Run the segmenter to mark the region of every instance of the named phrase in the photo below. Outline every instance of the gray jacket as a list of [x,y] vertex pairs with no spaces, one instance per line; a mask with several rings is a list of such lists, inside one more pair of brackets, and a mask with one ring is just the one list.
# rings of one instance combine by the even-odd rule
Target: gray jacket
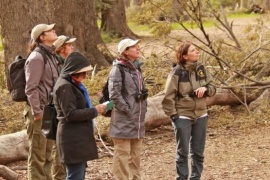
[[[25,66],[26,87],[25,92],[27,96],[28,102],[30,104],[32,113],[34,116],[38,115],[42,113],[43,106],[46,104],[49,104],[52,99],[52,93],[53,85],[56,81],[58,77],[58,67],[57,69],[58,64],[56,57],[51,54],[49,56],[47,60],[47,62],[44,67],[44,61],[42,56],[39,52],[33,51],[31,53],[27,59]],[[45,48],[48,52],[52,52],[53,48],[43,45],[39,45]]]
[[141,72],[137,69],[143,64],[137,60],[133,63],[130,61],[123,61],[115,60],[113,64],[119,64],[123,65],[125,74],[125,91],[121,93],[122,85],[122,78],[120,70],[117,66],[113,66],[109,78],[109,87],[108,85],[110,99],[114,101],[114,108],[112,112],[111,118],[110,129],[110,136],[115,138],[132,139],[137,138],[141,138],[145,136],[145,116],[147,109],[147,104],[146,100],[142,100],[136,101],[135,98],[136,94],[143,89],[145,89],[145,86]]

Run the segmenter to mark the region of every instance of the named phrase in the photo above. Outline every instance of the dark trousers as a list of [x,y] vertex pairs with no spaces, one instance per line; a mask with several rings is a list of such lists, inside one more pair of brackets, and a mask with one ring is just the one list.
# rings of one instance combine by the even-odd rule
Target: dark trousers
[[190,147],[191,163],[191,171],[190,180],[200,180],[201,174],[203,169],[204,155],[205,143],[206,139],[206,135],[208,120],[208,115],[195,120],[184,119],[180,118],[174,121],[173,124],[175,133],[176,143],[176,169],[178,177],[175,179],[180,180],[184,180],[188,179],[189,174],[188,163],[188,159],[189,149]]
[[84,180],[85,178],[86,162],[82,162],[84,163],[70,164],[66,164],[66,174],[67,172],[66,180]]

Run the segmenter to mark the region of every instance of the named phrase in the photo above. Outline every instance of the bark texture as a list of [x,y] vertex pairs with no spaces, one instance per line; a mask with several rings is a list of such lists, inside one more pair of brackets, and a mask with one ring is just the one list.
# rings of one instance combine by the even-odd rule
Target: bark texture
[[88,57],[92,64],[92,65],[96,65],[99,67],[103,66],[106,67],[110,65],[113,59],[112,55],[108,50],[101,37],[97,24],[96,11],[95,13],[94,1],[76,0],[59,0],[57,1],[51,0],[48,1],[48,6],[50,10],[50,17],[56,24],[56,31],[58,35],[65,35],[78,38],[75,43],[76,49]]
[[6,68],[14,60],[17,55],[21,55],[26,58],[27,54],[27,47],[30,40],[30,34],[31,30],[36,24],[43,23],[50,23],[46,16],[45,1],[43,0],[22,0],[18,1],[10,0],[0,0],[0,29],[2,37],[2,41],[4,49],[4,59]]
[[124,1],[122,0],[114,0],[116,1],[111,1],[106,3],[110,3],[110,7],[102,10],[102,18],[101,29],[112,36],[123,37],[137,38],[138,36],[130,30],[130,29],[127,24],[126,18],[126,14],[125,10]]
[[18,174],[7,167],[2,165],[0,165],[0,177],[3,177],[4,179],[11,180],[17,180],[18,178]]
[[28,155],[29,146],[27,137],[26,130],[24,130],[22,131],[10,134],[0,136],[0,163],[1,165],[5,165],[12,162],[22,160],[26,160]]

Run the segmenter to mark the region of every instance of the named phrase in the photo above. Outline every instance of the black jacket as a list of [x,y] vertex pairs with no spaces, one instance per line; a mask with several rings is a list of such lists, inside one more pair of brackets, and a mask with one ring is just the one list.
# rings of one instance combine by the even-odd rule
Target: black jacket
[[77,52],[72,52],[67,58],[65,62],[60,76],[55,85],[54,92],[54,101],[57,112],[57,117],[59,121],[56,142],[60,157],[61,162],[67,164],[80,163],[84,162],[98,158],[97,148],[95,140],[94,135],[93,119],[98,115],[97,111],[94,107],[90,108],[87,108],[85,98],[82,92],[75,83],[74,84],[71,78],[71,74],[76,71],[91,64],[84,56]]

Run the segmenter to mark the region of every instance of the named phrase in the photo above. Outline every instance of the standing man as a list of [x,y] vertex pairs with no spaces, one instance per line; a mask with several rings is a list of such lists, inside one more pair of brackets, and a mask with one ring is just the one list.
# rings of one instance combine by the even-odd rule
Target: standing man
[[38,24],[31,30],[31,42],[29,48],[31,52],[27,59],[25,66],[26,87],[25,90],[27,97],[27,103],[24,111],[24,115],[26,120],[26,125],[29,144],[28,167],[28,180],[52,180],[51,172],[53,140],[46,139],[42,134],[41,130],[43,107],[52,101],[52,97],[53,87],[58,77],[57,58],[53,53],[54,50],[53,43],[57,38],[54,28],[55,24]]
[[[67,36],[62,35],[57,37],[57,39],[53,44],[55,47],[55,51],[57,56],[60,63],[58,67],[59,67],[59,72],[60,72],[65,60],[69,54],[73,52],[74,51],[74,47],[72,43],[77,39],[75,38],[70,38]],[[52,161],[53,159],[52,166],[52,174],[53,180],[64,180],[66,177],[66,166],[60,162],[60,160],[58,152],[55,141],[53,145],[52,156]]]

